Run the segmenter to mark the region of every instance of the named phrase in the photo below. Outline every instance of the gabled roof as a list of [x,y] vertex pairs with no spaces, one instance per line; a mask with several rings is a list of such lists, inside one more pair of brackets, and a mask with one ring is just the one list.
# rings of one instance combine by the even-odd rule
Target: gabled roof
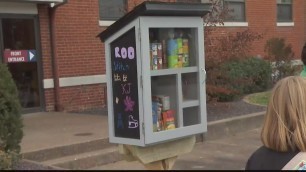
[[160,2],[156,2],[146,1],[141,4],[137,6],[131,11],[122,17],[97,36],[100,37],[101,41],[103,42],[112,35],[118,31],[130,22],[136,18],[140,16],[198,16],[202,17],[208,13],[210,12],[210,11],[205,4],[199,3],[178,3]]

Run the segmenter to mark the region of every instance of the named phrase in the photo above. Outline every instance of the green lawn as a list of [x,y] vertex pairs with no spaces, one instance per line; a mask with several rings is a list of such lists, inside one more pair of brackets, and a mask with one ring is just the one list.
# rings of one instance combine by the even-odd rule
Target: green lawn
[[267,92],[263,92],[247,95],[249,96],[246,96],[245,100],[250,103],[253,104],[261,105],[263,106],[267,106],[269,98],[271,94],[271,91],[265,91]]

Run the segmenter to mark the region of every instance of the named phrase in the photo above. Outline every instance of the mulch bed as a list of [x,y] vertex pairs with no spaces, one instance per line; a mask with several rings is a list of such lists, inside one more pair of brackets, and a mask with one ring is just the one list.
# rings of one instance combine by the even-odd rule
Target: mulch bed
[[243,100],[237,100],[239,101],[227,102],[213,102],[207,103],[207,121],[209,122],[224,119],[237,116],[245,115],[258,112],[266,111],[266,107],[247,103]]
[[[243,99],[239,100],[230,102],[209,102],[206,104],[207,112],[207,121],[209,122],[224,119],[233,117],[237,116],[246,115],[252,113],[261,112],[266,110],[266,107],[247,103]],[[107,111],[104,107],[100,109],[92,109],[80,112],[72,112],[75,113],[85,114],[98,115],[107,115]]]

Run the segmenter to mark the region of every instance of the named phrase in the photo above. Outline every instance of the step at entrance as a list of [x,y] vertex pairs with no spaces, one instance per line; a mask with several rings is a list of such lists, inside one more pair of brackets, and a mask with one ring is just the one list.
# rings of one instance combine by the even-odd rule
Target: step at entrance
[[123,160],[123,156],[120,155],[118,151],[118,147],[117,146],[113,146],[113,147],[93,151],[80,154],[77,154],[63,157],[42,162],[44,164],[50,166],[60,167],[61,168],[75,170],[82,170],[92,168],[98,166],[104,165],[109,163],[113,163],[118,161]]
[[80,170],[92,168],[96,166],[99,166],[123,160],[123,156],[119,154],[118,149],[118,144],[112,144],[108,142],[108,138],[104,139],[100,139],[71,145],[67,145],[53,148],[24,153],[22,155],[24,159],[37,162],[47,166],[59,167],[63,169],[78,169]]

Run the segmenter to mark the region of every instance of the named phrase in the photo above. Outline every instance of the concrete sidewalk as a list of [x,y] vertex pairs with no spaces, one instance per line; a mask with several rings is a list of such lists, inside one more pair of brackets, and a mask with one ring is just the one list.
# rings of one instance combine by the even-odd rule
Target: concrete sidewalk
[[247,161],[250,156],[256,149],[262,145],[260,138],[260,128],[252,130],[228,137],[216,140],[207,141],[203,143],[198,143],[192,152],[183,156],[179,158],[175,165],[173,169],[196,170],[244,170]]
[[62,146],[90,141],[99,139],[103,139],[108,138],[108,120],[106,115],[97,115],[77,114],[73,113],[53,112],[39,112],[35,113],[23,115],[24,130],[24,136],[21,143],[21,153],[26,153],[55,147]]
[[[192,152],[181,156],[176,160],[173,170],[244,170],[247,161],[250,156],[258,147],[262,145],[259,137],[260,135],[260,129],[254,129],[249,131],[237,134],[237,135],[215,140],[207,141],[203,143],[197,143],[194,148]],[[145,170],[144,166],[140,162],[136,161],[131,162],[123,161],[118,162],[109,164],[102,166],[89,169],[92,170]]]
[[[24,130],[24,136],[21,143],[21,152],[23,153],[36,151],[55,147],[68,145],[100,139],[108,139],[108,120],[107,115],[95,115],[71,113],[59,112],[39,112],[30,114],[23,115]],[[257,113],[234,117],[211,122],[208,123],[208,132],[205,137],[209,140],[220,138],[220,136],[230,136],[238,132],[244,131],[260,127],[264,112]]]
[[[41,112],[23,115],[24,130],[24,136],[21,143],[21,154],[30,154],[35,153],[35,156],[40,155],[34,161],[41,163],[45,157],[44,153],[50,153],[54,156],[58,153],[68,154],[75,150],[92,149],[91,151],[95,152],[96,148],[108,141],[108,119],[106,114],[102,115],[94,115],[73,113],[55,112]],[[173,169],[224,169],[243,169],[246,160],[251,152],[258,147],[260,142],[258,138],[259,134],[257,128],[261,127],[264,112],[260,112],[211,122],[208,123],[208,132],[204,136],[204,142],[197,143],[192,153],[186,154],[187,156],[179,157]],[[117,158],[118,162],[107,164],[101,166],[97,165],[89,169],[95,170],[104,169],[131,169],[144,169],[143,165],[138,162],[131,162],[121,161]],[[237,133],[253,130],[249,133],[235,136]],[[91,161],[100,159],[88,159],[89,164]],[[82,147],[83,144],[88,147]]]

